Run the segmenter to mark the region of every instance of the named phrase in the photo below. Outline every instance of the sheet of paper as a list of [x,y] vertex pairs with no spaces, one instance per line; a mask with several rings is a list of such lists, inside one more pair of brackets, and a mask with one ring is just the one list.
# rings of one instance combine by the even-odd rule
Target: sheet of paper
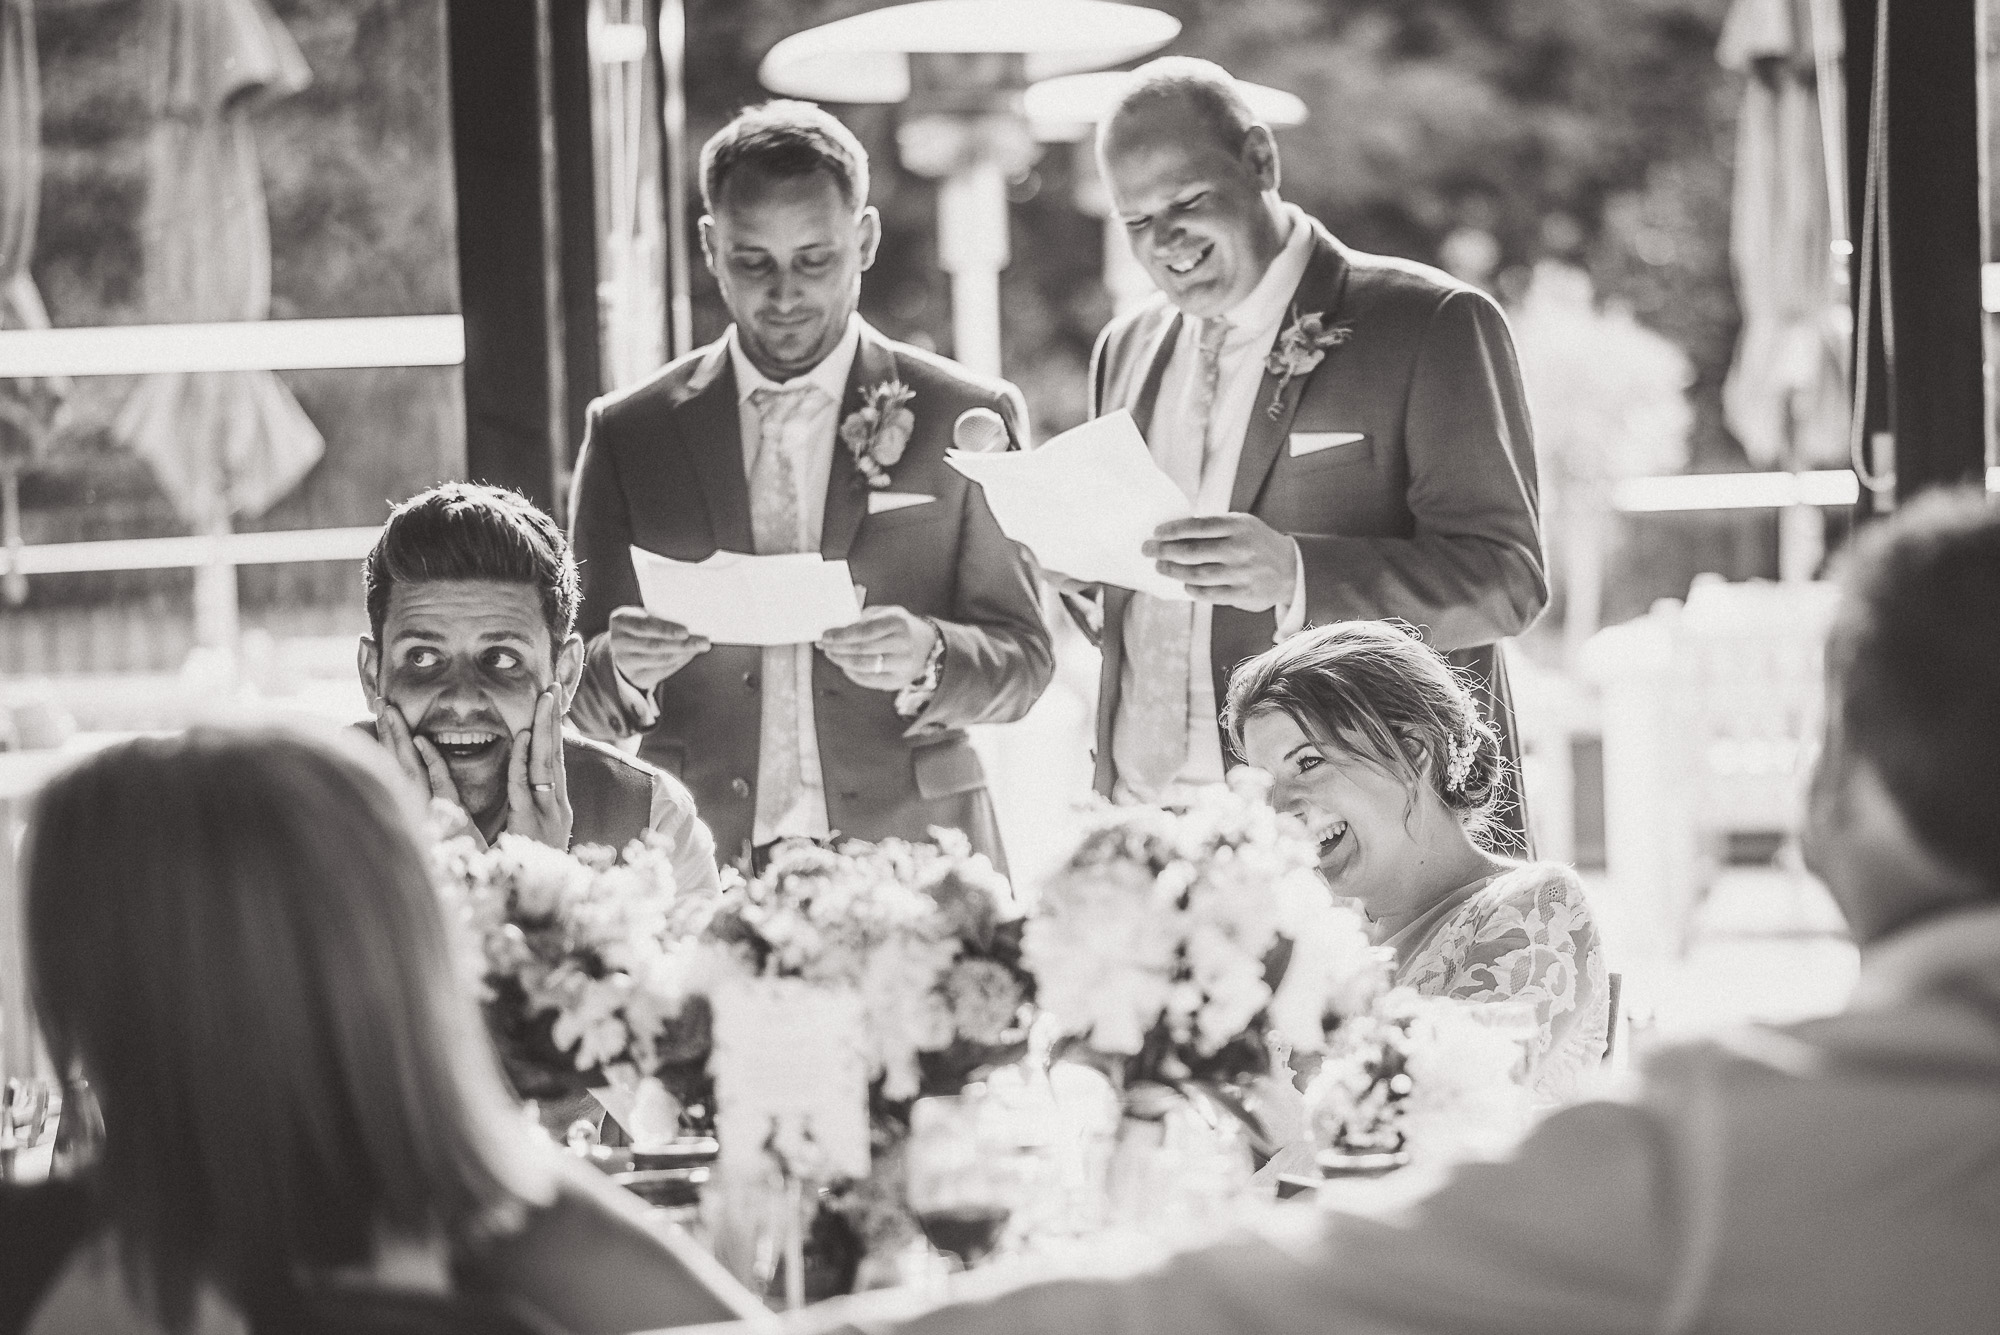
[[981,454],[947,452],[948,463],[981,486],[998,523],[1009,537],[1026,545],[1044,568],[1081,580],[1116,585],[1168,599],[1187,601],[1184,585],[1158,574],[1154,562],[1141,554],[1141,545],[1162,522],[1194,513],[1186,495],[1155,463],[1130,414],[1122,409],[1057,435],[1034,451]]
[[854,621],[861,611],[847,562],[827,562],[817,553],[761,556],[722,551],[699,563],[678,561],[632,546],[631,554],[645,608],[655,615],[674,621],[718,644],[781,645],[816,641],[826,630]]

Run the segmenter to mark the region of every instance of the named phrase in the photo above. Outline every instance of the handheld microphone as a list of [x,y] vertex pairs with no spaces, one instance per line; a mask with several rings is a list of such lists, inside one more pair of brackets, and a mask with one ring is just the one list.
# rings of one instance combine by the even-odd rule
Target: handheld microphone
[[953,428],[953,441],[955,448],[968,453],[1002,452],[1008,448],[1009,434],[1001,415],[989,408],[976,407],[967,410],[958,417]]

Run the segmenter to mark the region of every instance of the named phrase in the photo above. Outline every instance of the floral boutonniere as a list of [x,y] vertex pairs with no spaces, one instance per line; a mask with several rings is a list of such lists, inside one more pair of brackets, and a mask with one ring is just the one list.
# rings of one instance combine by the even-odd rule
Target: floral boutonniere
[[1350,324],[1326,325],[1323,312],[1300,314],[1282,332],[1277,346],[1266,358],[1267,373],[1280,377],[1274,397],[1267,409],[1267,416],[1274,421],[1283,413],[1282,400],[1286,389],[1294,378],[1311,372],[1324,358],[1327,350],[1345,344],[1353,332]]
[[889,472],[902,458],[914,427],[914,413],[909,407],[915,396],[914,391],[899,380],[891,379],[864,390],[862,406],[847,416],[841,424],[839,435],[852,454],[857,467],[871,489],[886,489],[890,484]]

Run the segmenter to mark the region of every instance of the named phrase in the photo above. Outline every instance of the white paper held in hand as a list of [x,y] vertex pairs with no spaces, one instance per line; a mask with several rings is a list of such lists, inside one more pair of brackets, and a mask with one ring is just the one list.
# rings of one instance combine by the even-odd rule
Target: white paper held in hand
[[826,630],[853,622],[860,615],[860,601],[846,561],[827,562],[817,553],[757,555],[720,551],[700,563],[676,561],[635,546],[629,549],[646,611],[684,626],[715,644],[768,646],[815,642]]
[[1159,574],[1154,561],[1141,554],[1141,546],[1163,522],[1194,513],[1185,492],[1155,463],[1131,415],[1122,409],[1057,435],[1033,451],[979,454],[951,451],[945,456],[953,468],[981,486],[995,518],[1008,537],[1027,546],[1044,568],[1079,580],[1117,585],[1162,598],[1188,601],[1185,585]]

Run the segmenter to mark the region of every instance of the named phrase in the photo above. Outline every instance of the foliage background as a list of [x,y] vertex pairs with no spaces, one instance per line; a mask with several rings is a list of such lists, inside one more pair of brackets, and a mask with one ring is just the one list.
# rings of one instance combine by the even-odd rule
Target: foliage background
[[[1286,193],[1354,246],[1436,263],[1455,230],[1479,229],[1498,242],[1496,287],[1505,299],[1537,259],[1556,255],[1588,268],[1600,292],[1685,349],[1692,366],[1693,468],[1740,468],[1743,457],[1721,422],[1719,395],[1737,323],[1727,268],[1729,170],[1737,88],[1713,58],[1726,0],[1152,0],[1186,25],[1170,51],[1214,57],[1243,77],[1293,90],[1310,106],[1308,123],[1282,134]],[[259,115],[259,134],[275,239],[275,316],[397,314],[456,308],[442,0],[272,0],[314,68],[312,89]],[[47,175],[35,273],[59,325],[137,321],[144,134],[151,121],[150,0],[39,0]],[[1080,420],[1089,346],[1111,309],[1100,282],[1103,229],[1074,203],[1086,175],[1077,148],[1056,145],[1012,188],[1014,261],[1003,282],[1006,372],[1026,390],[1041,434]],[[327,459],[259,527],[373,523],[387,502],[464,466],[457,377],[437,370],[288,374],[286,378],[328,438]],[[103,429],[125,386],[85,382],[49,456],[24,479],[29,541],[182,531],[146,472]],[[864,290],[864,312],[892,334],[950,351],[949,287],[934,258],[934,187],[897,165],[890,108],[841,108],[872,153],[887,242]],[[756,62],[783,35],[881,4],[881,0],[688,0],[690,124],[695,143],[761,92]],[[1740,516],[1665,516],[1625,522],[1607,620],[1641,610],[1654,596],[1680,594],[1696,569],[1767,573],[1773,558],[1768,521]],[[303,566],[245,571],[245,601],[253,607],[356,597],[352,571]],[[184,572],[37,579],[35,603],[186,597]],[[697,282],[697,335],[711,338],[727,319],[705,274]]]

